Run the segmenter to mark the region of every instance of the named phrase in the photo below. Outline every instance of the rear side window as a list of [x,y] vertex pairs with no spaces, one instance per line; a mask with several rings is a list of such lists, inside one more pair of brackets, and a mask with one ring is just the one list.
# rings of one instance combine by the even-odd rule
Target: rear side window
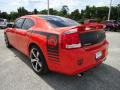
[[29,19],[25,19],[24,23],[22,27],[22,29],[26,29],[26,30],[32,27],[34,24],[33,20]]
[[66,18],[58,16],[39,16],[42,18],[52,25],[54,27],[62,27],[75,26],[79,25],[80,24],[75,21],[67,18]]
[[15,22],[15,27],[17,28],[21,28],[23,23],[25,19],[21,18],[19,19]]

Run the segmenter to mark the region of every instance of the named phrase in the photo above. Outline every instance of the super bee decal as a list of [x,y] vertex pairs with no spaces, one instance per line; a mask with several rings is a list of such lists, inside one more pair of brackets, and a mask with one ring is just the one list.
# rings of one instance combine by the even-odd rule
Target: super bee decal
[[59,61],[59,46],[58,42],[59,38],[57,34],[53,34],[49,33],[48,35],[47,33],[47,48],[48,54],[48,58],[51,60]]
[[45,35],[47,40],[46,45],[48,55],[48,59],[54,61],[58,62],[59,60],[59,43],[58,45],[59,41],[59,36],[56,34],[44,32],[39,31],[35,31],[33,30],[32,32],[37,34],[44,35]]

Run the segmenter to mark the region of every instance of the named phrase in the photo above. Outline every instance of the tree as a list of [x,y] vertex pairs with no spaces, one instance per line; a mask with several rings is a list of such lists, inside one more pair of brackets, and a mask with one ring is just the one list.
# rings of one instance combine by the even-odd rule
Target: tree
[[8,19],[9,21],[13,21],[17,18],[19,17],[19,16],[17,12],[11,12],[9,15]]
[[85,16],[86,18],[90,18],[91,16],[91,8],[88,6],[86,6],[85,14],[86,12]]
[[41,11],[40,10],[40,14],[47,14],[47,11],[49,11],[45,9]]
[[38,9],[34,9],[33,14],[37,14],[40,13],[36,10]]
[[118,17],[117,15],[117,20],[120,20],[120,4],[118,4],[117,7],[117,11],[118,15],[117,13]]
[[69,9],[67,5],[63,5],[65,6],[62,6],[62,8],[58,15],[62,16],[66,16],[64,17],[68,16],[69,12],[68,14],[69,10]]
[[52,8],[50,8],[49,11],[50,14],[53,15],[57,15],[58,13],[58,11]]
[[[108,19],[107,18],[109,8],[105,6],[103,7],[99,7],[91,6],[93,7],[88,6],[87,5],[85,10],[81,10],[81,17],[84,19],[88,19],[92,18],[95,19],[99,19],[99,21],[104,20]],[[116,16],[115,13],[114,16]],[[114,6],[114,8],[115,8],[115,7]],[[113,16],[112,15],[112,17],[113,17]]]
[[[100,21],[103,20],[107,20],[108,13],[109,9],[109,7],[104,6],[100,7],[90,6],[86,6],[86,7],[83,11],[83,8],[80,13],[78,9],[77,9],[70,13],[69,14],[69,10],[68,6],[64,5],[64,7],[63,5],[60,11],[59,11],[52,8],[49,9],[51,15],[57,15],[61,16],[68,17],[77,21],[81,20],[82,19],[89,19],[91,18],[96,19]],[[23,7],[19,7],[21,8],[18,8],[17,12],[10,12],[10,14],[6,13],[8,12],[2,12],[0,9],[0,18],[5,18],[11,21],[11,20],[13,21],[17,18],[24,15],[32,14],[36,14],[40,13],[43,14],[47,14],[47,10],[46,9],[39,11],[36,9],[35,8],[33,12],[31,12],[27,10]],[[115,6],[112,6],[111,11],[111,19],[119,20],[120,18],[120,4],[119,4]]]
[[7,12],[1,12],[0,14],[0,18],[3,18],[8,19],[8,15]]
[[74,10],[72,13],[71,11],[70,18],[75,20],[78,21],[80,20],[81,16],[78,9]]
[[18,7],[18,15],[21,16],[29,14],[29,13],[24,7],[20,7],[19,9]]

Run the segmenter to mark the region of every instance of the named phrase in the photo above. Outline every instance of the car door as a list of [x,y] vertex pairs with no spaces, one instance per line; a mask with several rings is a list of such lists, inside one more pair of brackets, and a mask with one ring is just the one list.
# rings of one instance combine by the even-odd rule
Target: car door
[[15,34],[15,28],[7,28],[7,36],[9,40],[9,42],[13,47],[15,44],[15,36],[16,32]]
[[17,19],[15,23],[13,28],[8,28],[7,30],[7,34],[10,44],[16,48],[17,48],[17,46],[16,43],[17,45],[16,38],[16,30],[20,28],[21,28],[21,27],[23,23],[24,19]]
[[17,29],[16,34],[16,42],[18,42],[17,45],[18,49],[22,52],[27,55],[27,48],[28,50],[27,46],[28,48],[29,37],[28,33],[30,32],[28,32],[30,28],[34,25],[34,23],[31,19],[27,18],[26,17],[20,29]]
[[14,41],[14,45],[13,46],[18,49],[19,49],[19,38],[16,36],[19,30],[20,31],[22,28],[22,26],[25,19],[24,18],[20,18],[16,20],[14,27],[14,36],[13,34]]

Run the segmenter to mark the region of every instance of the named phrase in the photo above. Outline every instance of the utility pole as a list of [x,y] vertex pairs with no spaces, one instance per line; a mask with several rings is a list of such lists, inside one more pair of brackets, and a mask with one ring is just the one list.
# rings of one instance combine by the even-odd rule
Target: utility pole
[[48,16],[49,14],[49,0],[47,1],[48,5],[47,3],[48,7]]
[[111,12],[111,10],[112,0],[110,0],[110,3],[108,16],[108,22],[110,20]]

